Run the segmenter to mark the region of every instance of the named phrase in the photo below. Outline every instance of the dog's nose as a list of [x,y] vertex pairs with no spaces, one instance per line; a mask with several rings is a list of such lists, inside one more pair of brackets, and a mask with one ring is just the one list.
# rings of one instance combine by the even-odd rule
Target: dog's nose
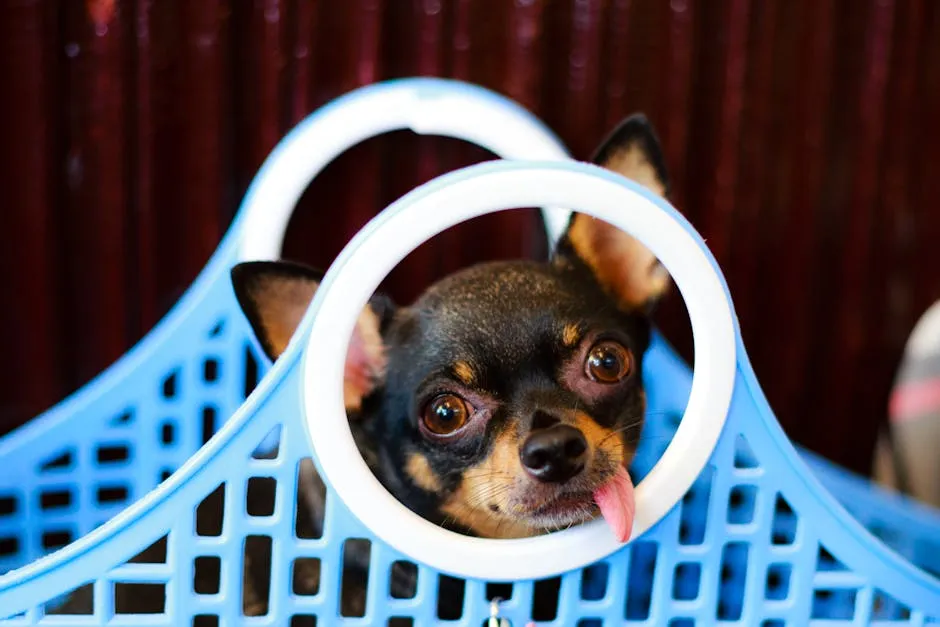
[[521,462],[527,471],[538,480],[551,483],[561,483],[575,476],[584,468],[588,447],[583,433],[570,425],[557,424],[548,428],[537,430],[526,439],[520,451]]

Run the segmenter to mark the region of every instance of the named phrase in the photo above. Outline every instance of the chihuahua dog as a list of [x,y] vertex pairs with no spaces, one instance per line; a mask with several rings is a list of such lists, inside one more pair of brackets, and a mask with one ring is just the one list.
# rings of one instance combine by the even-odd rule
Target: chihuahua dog
[[[359,449],[376,477],[401,502],[422,517],[457,532],[491,538],[516,538],[545,533],[604,516],[617,536],[625,540],[632,520],[632,487],[625,469],[632,460],[646,408],[641,363],[650,338],[652,308],[670,287],[669,274],[647,248],[625,232],[587,215],[575,213],[548,262],[514,261],[484,263],[457,272],[430,286],[411,306],[397,306],[385,295],[376,294],[358,318],[346,357],[344,395],[350,425]],[[288,261],[242,263],[231,270],[235,294],[265,353],[274,361],[283,353],[316,291],[322,275],[314,270]],[[636,181],[660,195],[667,195],[668,183],[659,141],[644,115],[626,118],[597,149],[593,162]],[[310,463],[301,475],[301,505],[314,514],[324,508],[324,487]]]

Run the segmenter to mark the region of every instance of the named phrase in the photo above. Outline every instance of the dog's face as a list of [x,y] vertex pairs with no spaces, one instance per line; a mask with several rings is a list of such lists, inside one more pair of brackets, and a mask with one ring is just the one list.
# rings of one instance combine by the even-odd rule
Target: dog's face
[[[645,409],[641,367],[650,332],[649,310],[669,286],[668,275],[648,250],[627,234],[590,216],[575,214],[549,263],[517,261],[481,264],[448,276],[431,287],[410,307],[395,308],[385,297],[376,296],[357,321],[346,362],[345,401],[355,434],[376,475],[392,493],[420,515],[454,529],[487,537],[528,536],[586,521],[597,515],[594,493],[632,460]],[[319,275],[293,263],[245,263],[232,270],[237,296],[267,354],[274,359],[284,350],[318,285]],[[658,142],[644,117],[633,116],[620,125],[599,150],[594,161],[664,194],[667,184]]]

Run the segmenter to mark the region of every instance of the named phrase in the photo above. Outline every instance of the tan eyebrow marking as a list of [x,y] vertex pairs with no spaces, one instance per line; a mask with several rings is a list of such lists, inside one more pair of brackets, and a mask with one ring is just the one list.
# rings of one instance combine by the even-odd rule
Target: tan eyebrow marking
[[562,330],[562,340],[565,346],[570,348],[575,346],[580,338],[581,333],[578,325],[571,323],[567,323]]
[[474,384],[476,378],[475,373],[470,363],[465,361],[459,361],[454,364],[452,369],[455,376],[464,384],[469,386]]

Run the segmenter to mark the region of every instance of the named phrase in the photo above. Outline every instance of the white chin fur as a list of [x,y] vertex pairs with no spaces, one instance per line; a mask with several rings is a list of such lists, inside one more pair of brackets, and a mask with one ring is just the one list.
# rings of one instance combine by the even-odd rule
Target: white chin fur
[[563,529],[592,520],[599,514],[596,507],[587,504],[583,507],[576,508],[561,512],[557,512],[549,514],[541,514],[529,517],[528,524],[534,528],[549,532]]

